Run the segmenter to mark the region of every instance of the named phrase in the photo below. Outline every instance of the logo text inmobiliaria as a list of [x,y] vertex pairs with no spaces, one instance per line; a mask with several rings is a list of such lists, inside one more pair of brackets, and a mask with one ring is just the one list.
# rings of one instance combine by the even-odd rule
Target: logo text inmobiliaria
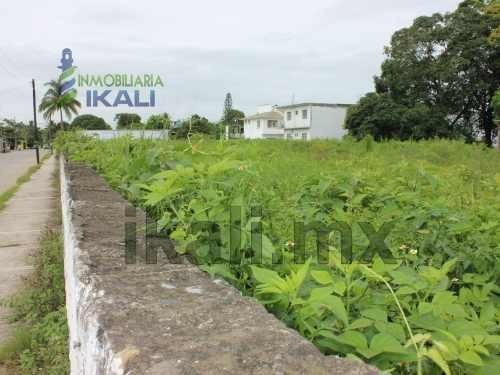
[[156,107],[156,88],[165,86],[159,74],[150,74],[136,75],[138,74],[110,73],[101,75],[87,74],[76,74],[77,67],[73,65],[73,58],[71,49],[65,47],[62,51],[61,65],[57,67],[62,70],[60,77],[62,84],[62,93],[77,96],[77,88],[86,88],[85,97],[85,103],[87,107],[116,107],[120,106],[137,107]]

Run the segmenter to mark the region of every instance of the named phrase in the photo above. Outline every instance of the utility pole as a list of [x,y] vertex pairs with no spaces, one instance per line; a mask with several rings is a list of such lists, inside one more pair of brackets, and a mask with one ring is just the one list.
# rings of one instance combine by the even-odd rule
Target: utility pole
[[36,98],[35,84],[35,80],[33,79],[32,79],[33,103],[33,107],[34,123],[34,132],[35,144],[36,156],[37,164],[41,163],[40,162],[39,153],[39,144],[38,140],[39,138],[38,134],[37,121]]

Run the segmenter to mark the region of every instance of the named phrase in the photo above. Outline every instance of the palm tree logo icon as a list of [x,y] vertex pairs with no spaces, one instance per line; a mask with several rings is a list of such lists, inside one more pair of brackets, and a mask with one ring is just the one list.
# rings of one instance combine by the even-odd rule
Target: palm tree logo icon
[[54,79],[47,83],[48,89],[43,98],[39,106],[39,111],[43,112],[43,115],[46,120],[51,121],[55,114],[59,113],[60,119],[60,128],[64,129],[64,113],[69,121],[73,115],[77,115],[81,104],[77,99],[77,91],[75,87],[76,80],[74,74],[77,66],[73,66],[73,59],[71,49],[65,47],[62,51],[61,65],[57,67],[63,71],[58,79]]

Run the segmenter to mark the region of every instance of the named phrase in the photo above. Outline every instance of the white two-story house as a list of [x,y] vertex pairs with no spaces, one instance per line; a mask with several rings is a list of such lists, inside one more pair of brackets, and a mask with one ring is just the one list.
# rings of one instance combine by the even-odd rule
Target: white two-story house
[[307,140],[321,138],[326,138],[341,139],[347,132],[343,127],[347,111],[350,105],[344,104],[310,103],[303,103],[277,107],[284,117],[284,135],[286,139],[298,139]]
[[249,116],[244,119],[244,137],[247,139],[257,139],[270,138],[281,139],[284,137],[283,116],[280,111],[276,110],[276,106],[266,105],[258,106],[256,114]]

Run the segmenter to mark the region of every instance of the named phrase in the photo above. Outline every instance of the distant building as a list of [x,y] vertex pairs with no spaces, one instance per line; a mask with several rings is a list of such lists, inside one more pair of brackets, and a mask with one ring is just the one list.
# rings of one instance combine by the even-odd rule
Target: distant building
[[343,127],[347,111],[350,105],[344,104],[310,103],[303,103],[277,107],[277,110],[283,114],[284,120],[284,137],[287,139],[299,139],[306,140],[322,138],[328,138],[341,139],[347,132]]
[[106,140],[128,136],[135,139],[168,139],[169,135],[168,130],[127,130],[84,130],[83,133],[84,135],[94,137],[100,140]]
[[283,115],[276,108],[276,106],[266,105],[258,106],[256,114],[249,116],[244,119],[244,138],[249,139],[263,139],[268,138],[281,139],[284,137],[283,122]]

